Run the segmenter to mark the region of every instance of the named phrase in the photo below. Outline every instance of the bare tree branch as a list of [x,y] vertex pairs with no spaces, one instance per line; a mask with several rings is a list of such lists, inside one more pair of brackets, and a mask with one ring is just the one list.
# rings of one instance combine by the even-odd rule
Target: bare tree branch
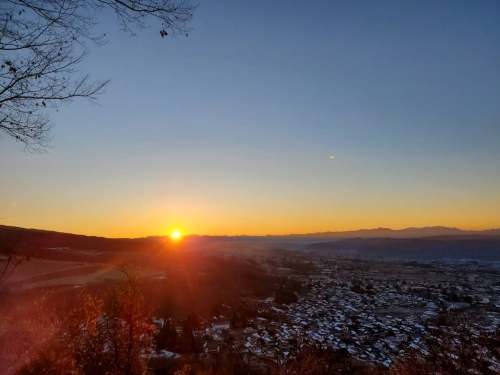
[[20,238],[13,241],[0,244],[0,256],[5,257],[5,265],[0,267],[0,286],[5,283],[15,270],[19,266],[23,263],[30,260],[30,256],[34,253],[34,248],[31,246],[22,244]]
[[24,144],[26,150],[32,152],[45,152],[50,146],[52,125],[47,110],[54,109],[77,98],[85,98],[93,102],[103,93],[110,80],[92,82],[88,74],[78,78],[76,68],[94,46],[103,46],[106,42],[105,35],[96,35],[91,31],[98,24],[97,15],[108,8],[114,11],[121,29],[132,34],[149,26],[150,21],[157,21],[161,37],[183,35],[188,35],[191,30],[187,25],[192,19],[196,7],[183,0],[5,0],[0,3],[0,132]]

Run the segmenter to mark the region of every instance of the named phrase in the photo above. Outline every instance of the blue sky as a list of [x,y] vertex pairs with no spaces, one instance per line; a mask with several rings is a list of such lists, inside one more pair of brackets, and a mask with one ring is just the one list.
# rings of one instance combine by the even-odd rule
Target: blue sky
[[254,234],[356,229],[363,227],[445,225],[476,229],[500,226],[500,12],[498,1],[311,1],[233,2],[216,0],[200,4],[192,23],[193,31],[188,38],[161,39],[158,24],[134,37],[119,32],[112,15],[103,15],[99,29],[106,30],[110,43],[94,50],[80,67],[81,74],[88,72],[96,79],[113,79],[98,107],[81,100],[51,115],[55,123],[53,147],[48,155],[19,154],[21,146],[6,138],[0,139],[0,216],[3,224],[112,236],[137,236],[167,233],[175,228],[190,233],[224,234],[247,233]]

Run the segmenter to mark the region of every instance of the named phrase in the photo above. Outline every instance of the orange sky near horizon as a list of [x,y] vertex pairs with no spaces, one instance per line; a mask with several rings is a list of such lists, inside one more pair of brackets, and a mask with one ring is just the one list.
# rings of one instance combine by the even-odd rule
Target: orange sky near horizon
[[[74,170],[72,166],[53,164],[59,150],[55,150],[52,154],[34,157],[19,156],[17,170],[5,174],[0,188],[0,224],[107,237],[143,237],[153,235],[169,235],[176,229],[183,234],[232,235],[260,235],[340,231],[386,227],[399,230],[408,227],[444,226],[470,230],[500,228],[500,176],[497,163],[480,170],[468,160],[451,160],[447,163],[428,162],[425,166],[413,165],[390,158],[381,159],[344,155],[336,156],[334,163],[329,156],[292,155],[288,158],[274,157],[257,163],[252,173],[240,174],[233,169],[221,172],[224,166],[216,165],[212,172],[201,175],[190,170],[190,164],[185,162],[183,168],[172,166],[172,171],[167,177],[152,170],[146,177],[143,170],[137,169],[135,173],[122,173],[130,159],[123,159],[123,166],[94,163],[90,170],[83,167],[89,161],[72,160],[83,168]],[[224,160],[232,160],[229,153]]]
[[199,203],[185,206],[179,205],[172,211],[158,207],[144,210],[138,215],[133,208],[119,210],[115,207],[107,207],[98,218],[93,215],[92,210],[81,212],[81,206],[79,215],[73,215],[66,209],[57,210],[53,208],[50,216],[45,216],[33,210],[33,206],[26,211],[18,205],[13,206],[17,215],[0,220],[0,224],[114,238],[131,238],[155,235],[169,235],[177,229],[183,236],[191,234],[210,235],[254,235],[306,233],[333,231],[343,231],[384,227],[395,229],[402,229],[410,227],[445,226],[468,230],[480,230],[500,228],[499,205],[490,205],[486,202],[476,206],[474,212],[463,206],[452,205],[432,211],[423,205],[420,209],[407,207],[385,207],[375,203],[368,205],[348,203],[335,207],[326,204],[320,207],[320,201],[307,207],[291,205],[287,207],[255,207],[251,209],[249,204],[231,209],[227,207],[212,207],[208,204]]
[[[442,225],[438,224],[432,225],[425,225],[421,224],[396,226],[394,225],[368,226],[370,225],[356,227],[352,226],[320,227],[301,228],[297,227],[296,230],[285,230],[272,232],[260,231],[231,231],[221,232],[223,231],[205,232],[193,230],[189,225],[168,225],[164,228],[160,228],[156,226],[145,228],[129,228],[105,230],[92,226],[87,229],[82,227],[60,225],[62,226],[43,226],[43,223],[31,225],[16,224],[2,218],[0,221],[0,225],[4,225],[35,229],[45,230],[82,235],[112,238],[138,238],[152,236],[170,236],[175,231],[179,231],[183,237],[190,235],[229,236],[236,236],[243,235],[254,236],[277,235],[300,234],[328,232],[334,232],[353,231],[363,229],[389,228],[395,230],[399,230],[413,227],[417,228],[437,226],[450,227],[454,227],[463,230],[469,230],[478,231],[492,229],[500,229],[500,225],[484,226],[478,226]],[[155,228],[158,230],[147,230],[151,228]]]
[[80,99],[47,113],[54,125],[52,147],[43,154],[22,153],[22,144],[0,132],[0,224],[108,237],[140,237],[173,233],[219,235],[260,235],[340,231],[386,227],[397,229],[409,227],[444,226],[470,230],[500,228],[500,29],[498,25],[500,1],[469,2],[369,2],[363,8],[354,2],[294,2],[287,6],[271,6],[266,2],[214,2],[197,7],[189,38],[175,39],[161,38],[154,26],[133,37],[121,32],[112,12],[104,14],[99,28],[111,40],[102,48],[95,48],[78,67],[78,75],[91,74],[93,81],[112,79],[97,106]]

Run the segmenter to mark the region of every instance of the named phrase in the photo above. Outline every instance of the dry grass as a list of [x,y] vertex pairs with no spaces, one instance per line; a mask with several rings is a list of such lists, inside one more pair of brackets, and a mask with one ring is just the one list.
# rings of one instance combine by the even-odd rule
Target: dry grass
[[[8,283],[14,283],[34,277],[61,271],[76,269],[89,266],[87,264],[79,262],[57,261],[38,259],[31,259],[30,261],[22,263],[12,274],[8,279]],[[0,269],[3,270],[5,266],[6,262],[3,258],[0,262]]]
[[[37,259],[33,259],[28,262],[22,263],[13,273],[11,277],[7,280],[6,287],[16,290],[37,288],[41,287],[67,285],[83,285],[91,283],[98,283],[107,280],[116,280],[122,278],[122,273],[116,269],[113,265],[101,264],[93,264],[78,262],[60,261]],[[148,268],[141,268],[140,271],[143,277],[147,278],[160,276],[165,272]],[[0,270],[5,266],[5,260],[0,260]]]

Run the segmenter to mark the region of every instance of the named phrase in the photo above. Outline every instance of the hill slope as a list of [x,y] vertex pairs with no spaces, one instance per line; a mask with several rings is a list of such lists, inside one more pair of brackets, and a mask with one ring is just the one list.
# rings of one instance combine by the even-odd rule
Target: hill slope
[[324,255],[341,255],[367,257],[381,257],[391,259],[426,260],[447,259],[472,259],[490,261],[500,261],[500,236],[467,236],[445,236],[407,239],[387,238],[375,238],[369,239],[355,238],[330,242],[323,242],[306,245],[302,250]]

